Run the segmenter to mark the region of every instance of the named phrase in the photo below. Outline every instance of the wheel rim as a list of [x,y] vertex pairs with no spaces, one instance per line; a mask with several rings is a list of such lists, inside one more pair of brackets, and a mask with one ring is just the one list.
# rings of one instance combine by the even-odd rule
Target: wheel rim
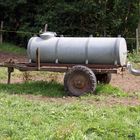
[[82,72],[77,72],[73,74],[72,74],[68,81],[69,87],[71,91],[77,92],[78,95],[79,91],[81,93],[82,91],[82,93],[90,91],[91,87],[90,82],[90,80],[86,74]]

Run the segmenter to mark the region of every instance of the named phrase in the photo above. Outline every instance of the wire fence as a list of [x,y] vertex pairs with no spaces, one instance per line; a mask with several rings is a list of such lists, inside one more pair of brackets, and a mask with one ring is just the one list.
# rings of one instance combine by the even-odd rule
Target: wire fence
[[39,33],[31,32],[26,32],[28,31],[24,32],[26,31],[20,31],[8,30],[0,30],[0,32],[5,33],[11,33],[24,34],[37,34]]
[[[41,32],[33,32],[21,31],[7,30],[0,30],[0,32],[5,33],[11,33],[24,34],[32,34],[30,35],[35,34],[39,34]],[[136,37],[129,37],[127,38],[124,39],[131,40],[136,40]],[[140,40],[140,37],[139,38]]]
[[[140,43],[139,44],[138,39],[140,42],[140,37],[136,38],[138,37],[127,37],[125,38],[127,43],[128,49],[128,50],[132,51],[136,51],[138,49],[139,51],[140,45],[139,47]],[[35,32],[21,31],[10,30],[6,30],[2,29],[3,30],[0,30],[1,37],[4,33],[14,33],[19,34],[30,35],[31,36],[40,34],[40,32]],[[3,40],[2,38],[1,40]]]

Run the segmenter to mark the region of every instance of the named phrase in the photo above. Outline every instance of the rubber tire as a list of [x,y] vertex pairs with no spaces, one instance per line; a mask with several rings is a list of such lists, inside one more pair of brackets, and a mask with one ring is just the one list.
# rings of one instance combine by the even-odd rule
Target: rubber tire
[[103,74],[96,74],[97,82],[97,83],[104,84],[109,84],[111,80],[111,76],[112,78],[111,73],[105,73]]
[[[69,94],[67,95],[74,96],[79,96],[83,95],[88,92],[89,93],[94,93],[94,92],[96,88],[97,83],[96,81],[96,77],[92,70],[85,66],[79,65],[77,65],[73,67],[65,73],[64,80],[64,85],[65,91]],[[85,87],[86,87],[90,88],[88,90],[84,89],[85,90],[80,89],[79,91],[79,88],[75,87],[74,84],[75,81],[73,79],[75,78],[73,77],[78,75],[82,76],[88,79],[86,80],[89,81],[85,83],[87,83]],[[74,81],[72,84],[70,83],[72,80]],[[84,82],[84,86],[85,84]]]

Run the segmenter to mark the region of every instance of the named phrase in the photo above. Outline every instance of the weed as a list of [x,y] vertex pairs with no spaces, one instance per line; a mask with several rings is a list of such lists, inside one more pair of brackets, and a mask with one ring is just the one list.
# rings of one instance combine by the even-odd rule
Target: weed
[[31,76],[29,72],[27,71],[23,72],[22,71],[23,77],[23,81],[26,82],[30,81],[31,80]]

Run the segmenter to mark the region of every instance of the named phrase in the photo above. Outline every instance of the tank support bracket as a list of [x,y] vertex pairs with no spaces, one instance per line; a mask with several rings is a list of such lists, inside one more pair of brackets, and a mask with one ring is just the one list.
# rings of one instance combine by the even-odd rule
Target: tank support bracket
[[36,50],[36,57],[37,69],[40,70],[40,51],[38,47]]

